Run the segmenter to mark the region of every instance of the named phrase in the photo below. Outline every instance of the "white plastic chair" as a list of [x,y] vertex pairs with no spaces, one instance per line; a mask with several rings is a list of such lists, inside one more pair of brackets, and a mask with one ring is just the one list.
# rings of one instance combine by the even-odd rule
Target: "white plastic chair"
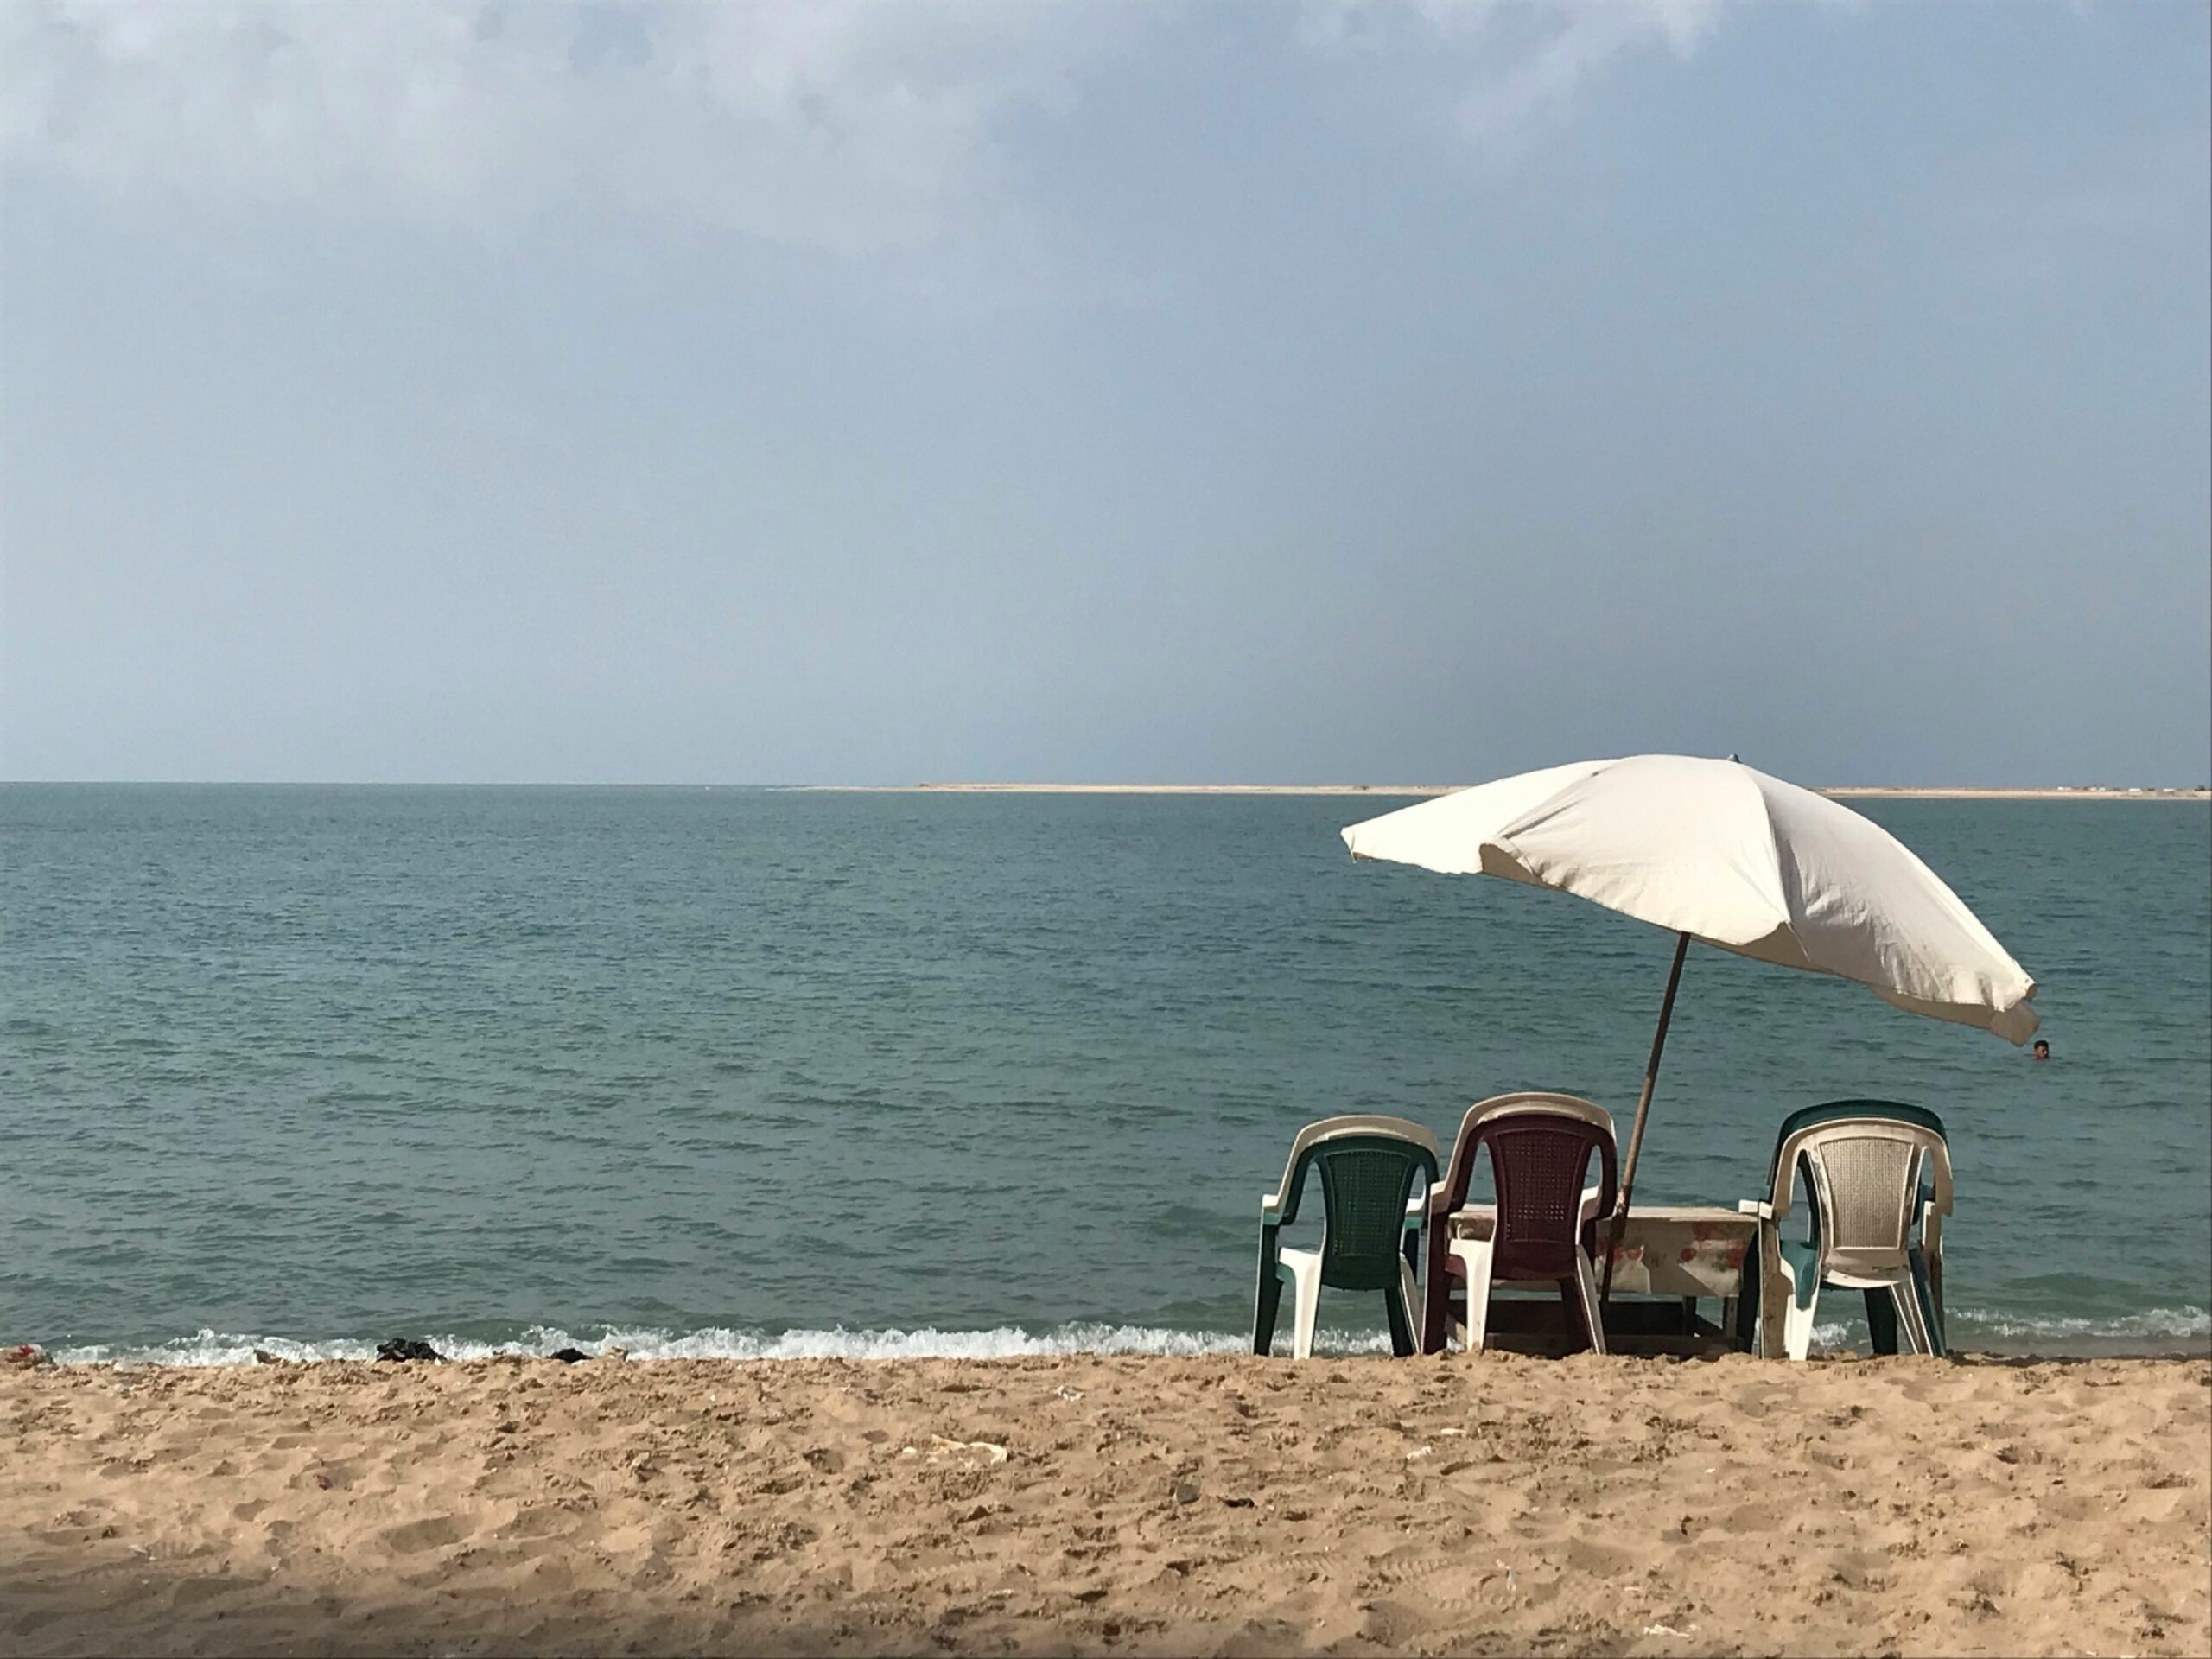
[[[1942,1288],[1942,1221],[1954,1207],[1953,1175],[1943,1125],[1935,1113],[1901,1103],[1854,1099],[1806,1109],[1785,1120],[1777,1147],[1770,1198],[1741,1203],[1738,1209],[1761,1217],[1755,1349],[1770,1357],[1778,1349],[1794,1362],[1808,1357],[1821,1287],[1862,1291],[1876,1351],[1895,1351],[1898,1335],[1914,1353],[1940,1355],[1946,1351]],[[1802,1242],[1783,1237],[1800,1166],[1808,1176],[1812,1236]]]

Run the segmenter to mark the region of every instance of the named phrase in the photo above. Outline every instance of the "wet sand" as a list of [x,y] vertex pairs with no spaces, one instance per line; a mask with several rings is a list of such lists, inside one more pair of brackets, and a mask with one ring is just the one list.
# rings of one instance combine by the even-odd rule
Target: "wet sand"
[[200,1370],[82,1367],[0,1375],[0,1651],[27,1654],[785,1652],[2202,1654],[2212,1648],[2212,1363],[1667,1362],[1494,1357],[1414,1361],[1099,1358],[934,1362],[334,1363]]

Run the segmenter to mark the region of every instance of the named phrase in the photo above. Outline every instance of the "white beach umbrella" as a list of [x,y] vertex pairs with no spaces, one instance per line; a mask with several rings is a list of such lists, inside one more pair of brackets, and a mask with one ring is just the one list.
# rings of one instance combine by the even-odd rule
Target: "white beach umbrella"
[[1653,1089],[1687,947],[1692,938],[1758,960],[1856,981],[1908,1012],[1982,1027],[2021,1045],[2035,1032],[2034,982],[1940,878],[1885,829],[1838,803],[1732,760],[1651,755],[1578,763],[1521,774],[1419,804],[1350,827],[1341,832],[1354,857],[1408,863],[1446,874],[1483,874],[1573,893],[1679,935],[1621,1178],[1617,1224],[1625,1218]]

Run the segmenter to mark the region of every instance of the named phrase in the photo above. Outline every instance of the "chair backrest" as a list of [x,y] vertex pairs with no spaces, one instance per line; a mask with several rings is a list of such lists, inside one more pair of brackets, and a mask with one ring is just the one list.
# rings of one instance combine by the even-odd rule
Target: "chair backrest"
[[1294,1140],[1279,1195],[1283,1224],[1295,1221],[1308,1169],[1319,1174],[1324,1204],[1321,1281],[1331,1287],[1355,1290],[1388,1289],[1398,1285],[1408,1199],[1426,1193],[1439,1173],[1439,1148],[1435,1135],[1423,1126],[1400,1118],[1362,1115],[1328,1119],[1306,1127]]
[[1953,1188],[1947,1137],[1940,1117],[1923,1108],[1891,1101],[1858,1099],[1827,1103],[1792,1113],[1782,1124],[1771,1171],[1771,1203],[1777,1220],[1791,1209],[1794,1178],[1802,1172],[1813,1207],[1811,1235],[1820,1251],[1820,1270],[1891,1269],[1904,1264],[1911,1242],[1911,1229],[1924,1201],[1931,1200],[1945,1213],[1951,1208]]
[[1615,1137],[1611,1116],[1593,1103],[1571,1096],[1529,1092],[1497,1096],[1473,1105],[1464,1117],[1442,1189],[1446,1211],[1465,1205],[1480,1149],[1489,1147],[1497,1200],[1495,1270],[1501,1279],[1564,1277],[1574,1272],[1574,1249],[1594,1249],[1594,1237],[1583,1236],[1583,1195],[1589,1164],[1594,1156],[1599,1166],[1599,1213],[1610,1212],[1616,1198]]

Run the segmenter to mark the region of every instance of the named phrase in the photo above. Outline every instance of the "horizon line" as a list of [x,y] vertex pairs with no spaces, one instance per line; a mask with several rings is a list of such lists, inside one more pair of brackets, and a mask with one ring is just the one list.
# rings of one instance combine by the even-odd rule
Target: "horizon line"
[[[893,783],[666,781],[653,782],[581,779],[111,779],[0,778],[0,787],[122,788],[747,790],[786,792],[1304,796],[1438,796],[1475,786],[1470,784],[1168,783],[944,780]],[[1814,792],[1835,798],[2212,799],[2212,785],[2082,784],[1932,785],[1829,784],[1807,786]]]

